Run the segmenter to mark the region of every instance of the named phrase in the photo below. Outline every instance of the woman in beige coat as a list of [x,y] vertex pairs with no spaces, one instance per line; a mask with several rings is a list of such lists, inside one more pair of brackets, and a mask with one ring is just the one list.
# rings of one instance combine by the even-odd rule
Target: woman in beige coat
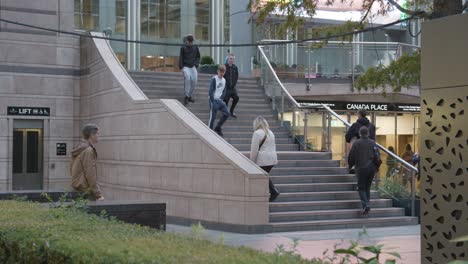
[[[266,172],[269,173],[274,166],[278,163],[276,149],[275,137],[273,133],[269,128],[268,122],[261,116],[259,116],[253,121],[254,132],[252,138],[251,146],[250,159],[259,166]],[[274,185],[270,178],[269,180],[270,202],[274,201],[280,193]]]

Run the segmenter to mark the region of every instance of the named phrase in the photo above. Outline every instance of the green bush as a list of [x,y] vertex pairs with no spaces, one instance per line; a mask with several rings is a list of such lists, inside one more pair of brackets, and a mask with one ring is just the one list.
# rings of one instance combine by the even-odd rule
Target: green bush
[[302,259],[296,254],[270,254],[243,247],[231,247],[201,239],[192,237],[160,232],[150,228],[123,223],[114,219],[107,219],[103,217],[87,214],[79,210],[73,210],[61,207],[50,209],[39,204],[19,201],[0,201],[0,263],[150,263],[316,263],[322,263]]
[[213,59],[211,58],[213,57],[207,56],[203,56],[202,58],[201,56],[200,64],[203,65],[211,65],[215,64]]

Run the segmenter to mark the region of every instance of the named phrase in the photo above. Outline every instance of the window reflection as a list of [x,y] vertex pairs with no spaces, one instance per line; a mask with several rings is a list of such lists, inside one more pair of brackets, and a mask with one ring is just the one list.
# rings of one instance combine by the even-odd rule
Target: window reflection
[[75,20],[75,25],[78,29],[91,30],[99,30],[99,4],[100,0],[75,0],[74,5],[75,3],[75,14],[74,12]]
[[163,38],[180,38],[180,0],[141,0],[141,34],[152,37]]
[[195,28],[195,37],[200,40],[207,41],[209,40],[209,22],[210,18],[209,17],[210,11],[209,0],[196,0],[196,7]]

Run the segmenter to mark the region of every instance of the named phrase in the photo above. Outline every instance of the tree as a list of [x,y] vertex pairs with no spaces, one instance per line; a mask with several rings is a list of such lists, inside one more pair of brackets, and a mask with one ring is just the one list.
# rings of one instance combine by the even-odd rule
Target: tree
[[[360,22],[353,22],[349,21],[341,26],[314,28],[311,35],[315,38],[318,37],[330,36],[353,31],[361,29],[365,26],[372,8],[378,4],[377,15],[385,15],[394,8],[410,16],[425,19],[434,19],[462,13],[464,9],[468,9],[468,1],[463,4],[464,0],[412,0],[408,1],[406,7],[399,5],[396,0],[362,0],[362,17]],[[249,0],[248,9],[253,11],[252,18],[258,26],[273,20],[274,16],[270,15],[274,12],[279,15],[284,17],[284,21],[277,30],[281,33],[288,32],[293,32],[302,27],[307,20],[312,18],[316,13],[319,4],[323,2],[327,5],[332,6],[337,2],[344,3],[348,2],[352,4],[353,0],[326,0],[319,2],[319,0]],[[384,93],[387,86],[390,86],[394,92],[399,92],[403,86],[409,88],[419,83],[420,75],[420,53],[417,52],[413,54],[402,56],[388,66],[382,66],[372,67],[365,72],[356,82],[356,89],[370,89],[383,88]],[[350,41],[350,38],[340,38],[344,41]]]

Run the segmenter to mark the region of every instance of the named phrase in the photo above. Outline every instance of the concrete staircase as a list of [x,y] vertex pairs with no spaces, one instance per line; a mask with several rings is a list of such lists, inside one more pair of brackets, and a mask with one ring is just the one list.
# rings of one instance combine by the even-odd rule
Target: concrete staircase
[[[260,114],[267,119],[276,137],[277,149],[279,157],[279,163],[272,171],[270,176],[275,184],[280,190],[281,194],[276,201],[270,204],[270,221],[274,231],[296,231],[347,228],[378,227],[388,226],[411,225],[418,223],[417,218],[404,216],[404,208],[392,208],[392,201],[387,199],[380,199],[378,192],[372,191],[372,210],[368,217],[364,218],[360,216],[361,210],[354,175],[348,175],[346,169],[340,167],[339,161],[333,161],[331,153],[318,153],[298,151],[299,147],[290,136],[288,131],[281,127],[276,115],[271,109],[271,105],[263,90],[255,78],[241,78],[238,82],[238,89],[240,100],[236,108],[237,119],[230,118],[223,127],[224,139],[246,155],[248,155],[253,130],[252,125],[253,119]],[[131,76],[148,97],[154,99],[176,99],[183,100],[183,78],[182,73],[130,72]],[[196,102],[187,107],[206,124],[209,118],[208,95],[208,88],[211,75],[199,74],[198,86],[194,96]]]

